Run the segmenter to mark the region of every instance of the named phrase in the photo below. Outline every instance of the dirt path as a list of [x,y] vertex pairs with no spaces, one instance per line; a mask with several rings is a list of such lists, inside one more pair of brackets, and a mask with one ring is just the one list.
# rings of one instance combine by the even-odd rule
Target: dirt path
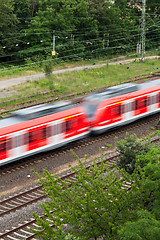
[[[31,80],[31,81],[40,79],[45,77],[45,73],[40,73],[36,74],[27,76],[23,76],[15,78],[13,78],[5,80],[0,80],[0,90],[8,88],[12,86],[26,82],[27,80]],[[54,74],[58,74],[66,72],[74,71],[78,71],[83,70],[89,68],[96,68],[101,67],[106,65],[107,63],[103,63],[105,64],[99,64],[83,66],[71,68],[65,69],[55,71],[51,72]],[[109,65],[122,64],[126,64],[136,60],[137,60],[138,62],[139,58],[134,58],[136,59],[120,60],[122,61],[111,62],[107,64]],[[159,56],[148,56],[150,57],[145,57],[145,59],[150,59],[159,58]]]

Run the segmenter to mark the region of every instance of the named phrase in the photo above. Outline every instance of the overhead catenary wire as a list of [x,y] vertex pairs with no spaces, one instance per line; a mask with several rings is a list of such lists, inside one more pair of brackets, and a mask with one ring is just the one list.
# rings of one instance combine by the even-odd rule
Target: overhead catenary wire
[[[13,69],[17,70],[23,67],[34,66],[32,65],[47,63],[45,62],[52,61],[56,61],[62,59],[64,60],[66,57],[66,59],[68,58],[75,57],[79,57],[79,58],[83,57],[83,53],[81,51],[80,53],[76,53],[71,55],[65,55],[65,56],[52,59],[42,60],[43,61],[33,62],[28,64],[20,65],[19,67],[15,66],[8,68],[1,69],[1,71],[5,72],[5,71]],[[100,49],[91,50],[95,52],[95,51],[99,52],[97,51],[102,51],[102,48],[98,48]],[[135,54],[129,55],[128,56],[128,57],[131,56],[137,55],[136,52]],[[114,49],[116,49],[116,47],[111,48]],[[130,50],[132,50],[131,47]],[[134,47],[133,49],[135,49]]]
[[[29,52],[31,53],[43,50],[45,50],[49,49],[52,45],[52,43],[48,45],[48,48],[47,46],[42,48],[38,48],[37,50],[37,48],[28,50],[26,50],[26,53],[30,53]],[[88,39],[80,41],[74,41],[74,43],[86,43],[88,40],[88,42],[95,41],[102,41],[102,38],[98,37],[99,38],[92,39]],[[14,56],[20,53],[15,52],[12,52],[12,54],[2,55],[0,57],[1,58],[5,57]],[[126,37],[124,38],[116,38],[118,39],[114,38],[113,40],[110,39],[110,44],[117,41],[127,39]],[[138,38],[138,34],[130,36],[128,36],[128,40],[130,37],[130,39],[137,36]],[[72,44],[70,42],[68,43],[63,44],[63,46],[68,46]],[[150,33],[152,33],[156,31],[157,30],[154,30],[150,31]],[[28,44],[28,42],[21,41],[23,42],[21,43]],[[110,38],[113,37],[115,36],[113,35],[111,36],[110,37]],[[57,47],[61,46],[62,45],[58,45]],[[148,29],[147,34],[149,31]],[[31,46],[31,43],[30,44]]]
[[[120,49],[123,47],[120,45],[116,45],[118,46],[107,48],[105,48],[105,50],[110,49],[110,50],[113,49]],[[58,59],[62,59],[61,58],[63,59],[68,57],[67,56],[69,57],[73,56],[73,58],[76,54],[77,55],[79,54],[77,53],[73,55],[66,55],[61,57],[58,57]],[[66,50],[60,53],[64,54],[65,53],[66,54],[72,51],[69,50]],[[133,46],[131,49],[131,46],[129,50],[131,51],[132,49],[135,50],[136,48],[136,46]],[[93,46],[101,46],[101,44],[96,44]],[[124,46],[122,50],[128,47]],[[101,50],[102,52],[102,48],[98,48]],[[19,66],[21,67],[25,66],[23,65]],[[88,47],[88,51],[90,48],[91,47]],[[96,50],[94,49],[93,49],[92,52]],[[38,64],[36,61],[35,64]],[[34,63],[31,63],[32,66]],[[47,48],[45,49],[49,49],[51,48]],[[13,61],[9,61],[7,62],[11,62]],[[39,50],[40,49],[36,50],[39,51]],[[13,62],[15,62],[14,59]],[[45,60],[42,61],[45,62]],[[79,50],[81,49],[80,47]],[[41,63],[43,62],[38,62]],[[43,50],[45,50],[44,48]],[[75,50],[77,50],[76,48]],[[9,67],[8,69],[10,69]]]
[[[17,40],[23,42],[25,44],[29,43],[27,42],[29,41],[25,42],[24,40]],[[86,41],[91,41],[93,39],[85,39],[87,40],[83,40]],[[109,36],[110,38],[115,36],[111,34]],[[105,33],[107,32],[103,32],[103,36]],[[157,30],[153,30],[151,31],[155,31]],[[97,40],[99,38],[98,36]],[[39,42],[41,41],[40,39]],[[121,34],[123,34],[122,32]],[[136,32],[136,31],[135,30],[135,32]],[[44,40],[44,42],[45,42],[45,41]]]
[[[102,40],[104,39],[98,38],[96,39],[95,39],[84,41],[85,40],[81,41],[76,41],[77,45],[79,43],[83,44],[87,42],[88,41],[94,41],[92,42],[97,41],[101,41],[100,43],[96,44],[93,43],[89,46],[95,47],[93,46],[100,45],[102,44]],[[39,51],[48,50],[46,49],[51,49],[52,44],[51,43],[50,47],[40,48],[36,49],[35,47],[35,49],[25,50],[27,51],[23,53],[31,53]],[[110,43],[117,42],[120,40],[126,39],[127,38],[122,38],[120,39],[115,39],[111,41],[110,42]],[[78,50],[84,47],[83,46],[81,47],[72,49],[74,48],[71,49],[73,50],[65,50],[68,51]],[[56,47],[64,46],[62,47],[67,46],[72,45],[68,43],[66,43],[68,44],[59,45]],[[20,54],[16,52],[15,54],[13,52],[12,55],[7,55],[8,56],[12,56],[15,55]],[[7,56],[6,55],[1,55],[0,58],[6,57]],[[132,38],[134,37],[132,34]],[[111,46],[110,48],[112,48]]]

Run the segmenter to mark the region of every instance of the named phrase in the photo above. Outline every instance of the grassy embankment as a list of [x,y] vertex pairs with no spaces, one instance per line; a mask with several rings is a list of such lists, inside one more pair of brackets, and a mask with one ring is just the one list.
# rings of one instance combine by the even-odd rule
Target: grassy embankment
[[[97,89],[104,86],[110,86],[117,85],[122,83],[127,82],[136,76],[144,74],[148,74],[159,71],[157,69],[160,64],[160,59],[154,60],[145,60],[145,62],[133,62],[129,64],[119,65],[110,65],[106,64],[105,66],[97,68],[91,69],[87,69],[79,71],[68,72],[55,75],[50,76],[52,77],[37,80],[35,81],[27,81],[27,82],[10,88],[6,90],[6,94],[5,98],[0,98],[0,107],[4,109],[12,109],[16,108],[16,104],[29,100],[28,96],[32,96],[32,101],[34,100],[38,102],[42,101],[52,96],[54,98],[59,97],[59,99],[62,95],[66,95],[76,93],[82,93],[89,90],[94,88]],[[48,91],[46,95],[43,94],[37,95],[42,92]],[[12,92],[11,96],[7,98],[7,93],[9,93]],[[11,100],[7,103],[2,103],[2,101],[7,100]]]

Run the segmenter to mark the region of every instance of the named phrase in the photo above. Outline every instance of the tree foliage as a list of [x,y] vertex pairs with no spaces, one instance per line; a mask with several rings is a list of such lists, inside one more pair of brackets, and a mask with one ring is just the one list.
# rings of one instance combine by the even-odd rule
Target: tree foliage
[[[137,157],[136,168],[140,174],[142,179],[141,182],[141,192],[145,193],[144,203],[142,209],[139,211],[137,211],[137,221],[127,221],[122,227],[119,231],[119,235],[120,239],[125,240],[140,240],[144,239],[149,240],[156,240],[160,239],[160,146],[156,147],[157,146],[151,146],[150,150],[145,154],[140,155]],[[148,163],[143,167],[141,167],[141,162]]]
[[[99,237],[103,237],[103,239],[113,239],[117,234],[117,229],[126,222],[126,219],[133,221],[135,218],[135,210],[141,206],[143,197],[139,198],[140,194],[138,187],[139,178],[129,175],[115,166],[114,170],[110,169],[107,164],[102,161],[98,167],[95,162],[94,165],[87,170],[86,167],[86,163],[83,164],[79,159],[79,167],[73,169],[76,173],[75,177],[76,181],[68,180],[63,181],[56,176],[52,176],[46,171],[43,172],[43,176],[41,177],[37,175],[42,185],[43,185],[45,194],[50,198],[50,200],[40,205],[46,214],[41,218],[34,214],[41,231],[38,235],[43,239],[64,239],[63,237],[69,232],[81,239],[88,239],[92,238],[96,239]],[[129,192],[128,189],[123,187],[127,182],[131,182],[131,189]],[[69,227],[64,228],[65,224]],[[56,227],[52,228],[52,224]]]
[[[57,175],[52,175],[44,169],[42,177],[36,173],[39,183],[43,185],[44,191],[49,200],[40,205],[44,211],[42,218],[35,214],[33,215],[37,221],[38,230],[32,230],[42,239],[64,240],[69,238],[80,239],[95,239],[99,238],[106,239],[139,240],[143,239],[152,240],[158,240],[160,236],[160,160],[160,146],[149,145],[149,150],[140,152],[143,154],[137,155],[133,173],[130,176],[123,168],[119,169],[116,165],[112,170],[103,160],[102,156],[100,165],[97,165],[95,160],[93,166],[86,168],[87,162],[82,163],[78,158],[79,166],[71,169],[75,172],[75,180],[61,180]],[[141,147],[143,147],[144,142],[141,142]],[[129,188],[124,187],[129,184]],[[132,137],[135,141],[135,136]]]
[[4,55],[11,51],[15,48],[15,44],[14,34],[16,30],[16,26],[18,22],[16,15],[14,13],[14,4],[13,0],[0,0],[0,41],[0,54],[4,54]]
[[14,0],[14,12],[16,15],[19,21],[19,23],[17,27],[18,27],[18,30],[25,29],[27,26],[29,21],[30,15],[30,7],[29,0],[23,1],[25,0]]
[[[147,153],[150,149],[149,141],[147,139],[146,143],[142,142],[142,140],[137,140],[137,138],[135,134],[129,135],[129,133],[126,133],[126,137],[125,138],[118,141],[116,137],[116,144],[117,150],[120,154],[119,159],[118,157],[117,163],[120,168],[124,168],[129,174],[132,174],[135,168],[136,159],[137,155],[143,155]],[[142,162],[141,162],[142,165],[146,163]]]
[[[138,0],[131,1],[127,0],[116,0],[114,1],[108,0],[53,0],[0,0],[0,9],[1,13],[0,22],[0,43],[1,63],[8,60],[14,64],[14,60],[18,60],[25,61],[29,58],[36,63],[37,59],[46,60],[48,56],[52,57],[52,60],[59,61],[86,59],[115,54],[128,54],[130,51],[136,53],[136,48],[140,40],[142,21],[142,3]],[[159,48],[159,37],[160,33],[159,22],[160,5],[156,0],[146,1],[146,49]],[[55,35],[56,43],[56,55],[52,56],[53,44],[53,35]]]
[[149,212],[145,210],[142,210],[138,212],[137,213],[138,220],[135,222],[127,222],[123,228],[119,231],[119,236],[121,240],[159,240],[160,238],[160,221],[156,220],[154,216]]

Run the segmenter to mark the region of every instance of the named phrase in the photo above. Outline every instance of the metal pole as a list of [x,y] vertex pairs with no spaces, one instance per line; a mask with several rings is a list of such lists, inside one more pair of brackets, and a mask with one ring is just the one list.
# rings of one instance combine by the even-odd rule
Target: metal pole
[[142,44],[141,49],[141,60],[145,59],[144,58],[145,50],[145,18],[146,4],[146,0],[142,0],[142,24],[141,39],[141,46]]
[[53,33],[53,51],[55,51],[55,35]]
[[74,46],[74,36],[75,35],[71,34],[71,41]]
[[105,33],[103,36],[103,49],[105,49]]
[[53,31],[53,48],[52,55],[56,55],[55,48],[55,36]]

